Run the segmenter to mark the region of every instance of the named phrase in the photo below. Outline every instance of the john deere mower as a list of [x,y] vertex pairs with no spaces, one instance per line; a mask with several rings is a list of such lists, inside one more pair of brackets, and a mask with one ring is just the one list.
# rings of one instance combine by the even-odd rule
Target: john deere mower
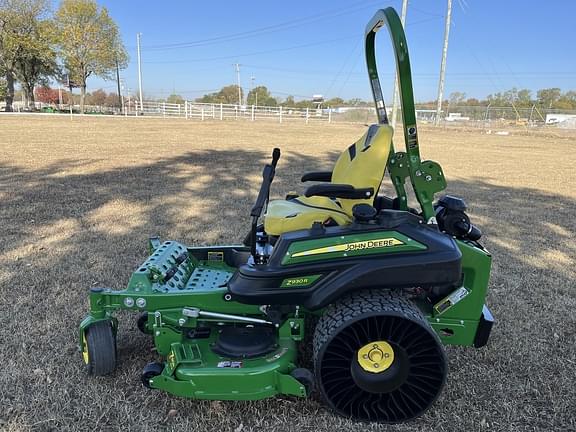
[[[301,182],[314,182],[300,195],[292,194],[281,200],[268,200],[281,151],[274,149],[271,162],[264,167],[262,184],[248,220],[246,241],[240,245],[192,247],[173,241],[149,240],[150,256],[134,271],[125,290],[93,288],[90,293],[90,314],[80,323],[79,344],[89,375],[112,374],[117,363],[116,336],[120,328],[114,314],[118,309],[138,312],[137,327],[153,338],[159,361],[146,365],[140,378],[145,387],[188,398],[220,400],[257,400],[281,394],[300,397],[317,394],[334,412],[353,419],[389,423],[403,422],[423,414],[440,395],[447,376],[447,361],[443,345],[485,346],[494,320],[485,303],[492,257],[479,242],[482,232],[469,221],[464,200],[453,196],[434,197],[446,187],[445,174],[438,163],[420,159],[409,58],[403,27],[394,9],[379,10],[366,27],[365,46],[368,71],[378,119],[357,142],[344,149],[331,171],[305,173]],[[393,129],[389,124],[376,65],[374,36],[385,25],[390,32],[400,84],[405,151],[395,151],[392,143]],[[385,197],[379,188],[387,171],[396,196]],[[406,192],[407,179],[412,185],[419,209],[410,208]],[[301,352],[312,354],[312,361],[300,359]]]

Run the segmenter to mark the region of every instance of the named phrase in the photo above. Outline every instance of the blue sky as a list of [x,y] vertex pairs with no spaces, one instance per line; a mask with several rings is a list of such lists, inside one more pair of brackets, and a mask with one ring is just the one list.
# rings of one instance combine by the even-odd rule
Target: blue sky
[[[132,92],[137,88],[136,33],[142,31],[143,82],[145,94],[156,97],[166,96],[174,91],[191,100],[236,81],[233,63],[241,63],[241,85],[248,90],[252,83],[267,86],[275,96],[284,97],[291,93],[300,99],[316,94],[333,97],[370,99],[370,93],[365,68],[362,43],[364,27],[376,9],[394,5],[400,12],[401,1],[348,0],[312,1],[308,0],[235,2],[229,1],[134,1],[100,0],[118,24],[130,57],[130,65],[121,75]],[[481,97],[513,87],[535,90],[546,87],[559,87],[564,90],[576,89],[576,27],[573,22],[576,12],[576,2],[569,0],[544,2],[512,0],[453,0],[453,15],[447,65],[446,96],[454,91],[463,91],[470,97]],[[416,99],[420,102],[436,98],[447,0],[409,0],[406,29],[412,64]],[[391,56],[386,33],[381,32],[378,46],[380,67],[385,94],[389,101],[393,86]],[[115,83],[90,78],[89,89],[103,88],[107,91],[115,91]]]

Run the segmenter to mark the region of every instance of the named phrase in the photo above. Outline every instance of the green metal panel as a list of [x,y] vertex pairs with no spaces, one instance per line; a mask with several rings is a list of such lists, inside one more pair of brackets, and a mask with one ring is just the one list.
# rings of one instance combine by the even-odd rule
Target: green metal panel
[[209,338],[190,340],[174,331],[170,334],[172,342],[166,346],[168,333],[162,333],[156,337],[156,347],[161,341],[161,354],[168,356],[163,374],[151,380],[151,387],[165,390],[179,396],[201,399],[232,400],[251,400],[267,398],[280,393],[284,394],[305,397],[306,393],[304,386],[289,375],[295,366],[297,352],[296,341],[302,339],[304,328],[302,319],[288,319],[279,329],[278,347],[272,352],[262,357],[251,359],[231,359],[220,356],[212,351],[211,346],[216,340],[216,327]]
[[409,252],[426,250],[426,246],[396,231],[376,231],[378,232],[362,233],[300,241],[292,243],[282,261],[282,265],[291,265],[303,263],[350,257],[401,252]]
[[[474,340],[484,304],[487,292],[491,266],[491,257],[488,252],[477,247],[471,242],[457,240],[457,244],[462,254],[463,287],[468,293],[452,306],[440,313],[433,309],[428,312],[428,320],[439,335],[443,343],[454,345],[472,345]],[[450,329],[453,334],[449,335],[444,329]]]

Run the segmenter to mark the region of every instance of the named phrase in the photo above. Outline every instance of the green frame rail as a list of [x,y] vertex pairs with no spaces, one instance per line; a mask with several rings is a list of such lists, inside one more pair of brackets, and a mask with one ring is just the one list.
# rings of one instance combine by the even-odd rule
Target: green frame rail
[[446,188],[446,182],[440,165],[432,161],[421,161],[419,147],[410,63],[406,38],[402,24],[395,10],[391,7],[384,9],[378,10],[368,24],[365,31],[365,48],[367,67],[379,124],[389,124],[377,68],[375,48],[376,33],[384,26],[388,28],[393,48],[400,91],[400,96],[406,152],[396,152],[392,146],[388,165],[388,169],[399,200],[400,209],[408,211],[408,202],[405,187],[406,178],[410,178],[416,197],[420,205],[424,216],[428,223],[435,224],[436,220],[433,205],[434,194]]

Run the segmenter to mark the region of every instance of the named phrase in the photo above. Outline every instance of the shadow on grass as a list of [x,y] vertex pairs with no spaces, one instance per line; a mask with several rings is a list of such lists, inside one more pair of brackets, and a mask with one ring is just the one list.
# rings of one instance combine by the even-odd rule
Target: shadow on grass
[[[138,381],[142,365],[156,358],[149,341],[131,326],[132,317],[122,313],[119,339],[120,365],[113,377],[89,380],[83,373],[80,358],[75,349],[77,324],[87,310],[87,289],[94,285],[122,289],[134,268],[146,258],[146,239],[150,233],[176,239],[191,245],[240,242],[249,228],[248,214],[259,187],[262,167],[269,157],[266,151],[200,151],[158,160],[146,165],[76,175],[82,168],[90,169],[93,160],[63,161],[35,171],[0,164],[1,219],[4,227],[0,244],[1,287],[0,314],[6,318],[0,330],[4,370],[0,379],[1,419],[7,426],[29,425],[42,429],[116,428],[165,427],[173,420],[181,427],[208,427],[217,421],[223,429],[234,429],[239,423],[256,428],[272,428],[283,422],[323,430],[337,422],[347,428],[365,428],[319,410],[319,403],[279,398],[264,402],[213,403],[189,401],[142,389]],[[434,410],[412,425],[421,428],[472,430],[488,415],[496,428],[523,424],[521,418],[534,418],[534,427],[569,426],[570,403],[574,402],[574,363],[567,365],[564,359],[576,357],[572,339],[575,326],[574,221],[575,200],[530,189],[495,186],[481,180],[449,182],[449,193],[466,197],[473,217],[485,232],[485,240],[495,259],[489,301],[498,321],[489,347],[481,351],[450,349],[452,374],[445,394]],[[333,152],[317,159],[290,151],[280,159],[272,196],[281,197],[291,190],[302,191],[298,178],[306,171],[329,169],[339,153]],[[555,371],[554,377],[541,375],[541,364]],[[170,408],[179,410],[176,421],[165,417]],[[465,419],[452,412],[468,412]],[[264,420],[262,412],[273,413]],[[558,391],[567,397],[557,399]]]

